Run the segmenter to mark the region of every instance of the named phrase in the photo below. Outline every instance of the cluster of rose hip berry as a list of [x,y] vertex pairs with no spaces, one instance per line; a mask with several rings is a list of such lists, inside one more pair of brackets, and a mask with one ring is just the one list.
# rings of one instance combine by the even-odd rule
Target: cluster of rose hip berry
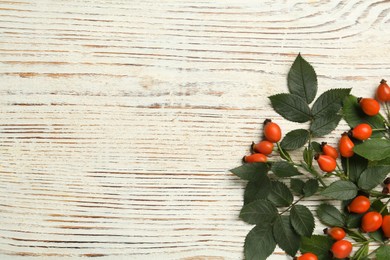
[[[319,167],[323,172],[330,173],[336,170],[337,164],[336,160],[340,155],[345,158],[351,158],[354,154],[354,144],[353,140],[365,141],[371,137],[373,130],[369,124],[365,123],[361,123],[348,131],[343,133],[338,143],[338,149],[324,142],[321,143],[321,153],[316,154],[314,158],[317,162]],[[352,213],[364,214],[361,221],[361,230],[364,232],[374,232],[381,228],[386,237],[390,239],[390,214],[382,217],[381,212],[373,211],[366,212],[370,209],[371,203],[367,196],[359,195],[352,200],[348,207],[348,211]],[[273,122],[269,118],[264,121],[263,133],[264,139],[257,143],[252,143],[251,149],[252,153],[243,157],[244,163],[267,162],[268,155],[272,153],[275,144],[281,140],[282,134],[279,125]],[[340,259],[347,258],[352,251],[353,246],[352,243],[345,239],[346,233],[344,229],[340,227],[332,227],[324,229],[324,233],[328,235],[335,241],[331,248],[331,252],[334,258]],[[368,116],[374,116],[378,114],[380,110],[380,106],[379,102],[386,102],[390,101],[390,89],[385,80],[382,80],[376,91],[376,99],[372,98],[358,98],[359,105],[364,113]],[[319,260],[315,254],[309,252],[293,259],[300,260]],[[390,189],[390,177],[383,182],[385,186],[382,192],[388,194]]]
[[[338,147],[340,152],[341,156],[345,158],[351,158],[354,154],[353,147],[354,149],[354,142],[350,139],[353,138],[362,141],[364,141],[371,137],[372,129],[370,125],[365,123],[363,123],[356,126],[349,131],[343,133],[339,141]],[[374,116],[378,114],[380,110],[380,106],[379,102],[386,102],[390,101],[390,88],[386,82],[387,81],[382,79],[376,91],[376,99],[372,98],[358,98],[359,105],[364,113],[369,116]],[[337,165],[336,160],[338,158],[338,154],[337,150],[333,147],[324,142],[321,145],[323,154],[319,155],[316,155],[315,159],[316,159],[321,170],[325,172],[333,172],[336,168]],[[384,192],[386,191],[384,188]]]
[[279,142],[282,136],[281,130],[278,124],[274,123],[270,119],[266,119],[264,122],[263,135],[264,133],[264,139],[258,143],[252,143],[251,150],[252,150],[252,154],[243,157],[243,161],[247,163],[262,162],[266,162],[268,158],[266,156],[272,153],[274,147],[274,143]]
[[[347,207],[349,212],[354,213],[360,214],[364,214],[361,221],[361,230],[367,233],[374,232],[381,228],[385,236],[388,238],[390,237],[390,215],[386,215],[382,217],[381,213],[376,211],[371,211],[367,212],[370,208],[371,204],[370,200],[366,196],[360,195],[355,197]],[[340,259],[347,258],[352,251],[353,246],[352,243],[347,240],[344,240],[346,233],[343,228],[339,227],[333,227],[329,228],[325,228],[324,233],[330,236],[336,242],[332,245],[331,250],[334,258]],[[296,259],[301,260],[317,260],[317,258],[314,254],[310,253],[306,253]]]
[[[350,139],[353,138],[362,141],[364,141],[370,138],[372,134],[372,129],[370,125],[365,123],[362,123],[353,128],[349,131],[343,133],[339,141],[338,145],[339,151],[341,156],[345,158],[351,158],[354,154],[353,147],[354,149],[354,142]],[[316,154],[314,158],[317,162],[320,169],[325,172],[329,173],[332,172],[336,169],[337,165],[336,159],[337,159],[339,155],[337,149],[323,141],[321,145],[322,150],[322,154]]]

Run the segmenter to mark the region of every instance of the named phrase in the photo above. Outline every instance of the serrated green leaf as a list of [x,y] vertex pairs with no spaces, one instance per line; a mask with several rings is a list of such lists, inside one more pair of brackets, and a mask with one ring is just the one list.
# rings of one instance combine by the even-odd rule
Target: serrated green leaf
[[317,191],[319,187],[318,181],[315,179],[309,179],[305,184],[303,188],[303,192],[305,197],[309,197],[315,194]]
[[310,129],[313,135],[313,136],[318,137],[323,136],[332,132],[337,126],[342,117],[341,115],[335,114],[330,114],[317,118],[315,118],[312,122],[310,126]]
[[311,212],[306,206],[300,205],[295,205],[291,208],[290,215],[290,221],[294,229],[299,235],[308,237],[312,235],[315,225],[314,218]]
[[[344,99],[343,110],[343,117],[350,127],[352,128],[361,123],[366,123],[370,125],[374,129],[381,129],[386,128],[382,119],[379,115],[373,116],[369,116],[364,113],[360,107],[355,96],[351,95]],[[374,131],[371,137],[380,137],[385,135],[385,131]]]
[[344,218],[341,212],[335,207],[331,205],[324,203],[317,208],[317,215],[320,221],[324,224],[328,226],[344,227]]
[[283,93],[281,94],[277,94],[269,97],[272,106],[276,112],[286,119],[290,121],[297,122],[301,122],[301,123],[309,121],[311,118],[311,114],[309,106],[305,102],[301,97],[291,94]]
[[367,244],[363,244],[355,253],[352,258],[352,260],[361,260],[368,255],[369,249],[369,245]]
[[290,131],[286,134],[281,143],[281,147],[286,150],[294,150],[299,148],[305,145],[309,138],[309,133],[307,130],[303,129],[298,129]]
[[381,160],[385,159],[390,156],[390,140],[388,139],[370,139],[354,146],[354,152],[363,157],[373,161],[377,160]]
[[306,183],[299,179],[291,179],[290,184],[291,189],[296,193],[300,195],[301,195],[305,194],[303,193],[303,189],[305,184]]
[[356,197],[358,190],[357,186],[353,183],[349,181],[340,180],[334,182],[322,191],[321,194],[328,197],[335,199],[341,200],[345,200],[350,199]]
[[377,260],[386,260],[390,259],[390,245],[383,245],[381,246],[377,249],[376,254]]
[[273,234],[272,230],[272,226],[268,223],[260,223],[256,226],[247,234],[245,241],[244,248],[245,260],[265,260],[268,256],[272,254],[275,249],[276,245]]
[[290,93],[297,95],[303,98],[307,104],[310,104],[314,99],[316,95],[317,91],[317,76],[313,67],[299,54],[296,58],[289,71],[287,79],[288,81],[288,86]]
[[298,234],[296,233],[291,225],[290,221],[289,216],[279,216],[273,226],[273,234],[276,241],[280,248],[284,250],[285,252],[291,256],[295,256],[295,255],[299,248],[300,244],[300,238]]
[[[363,171],[367,168],[368,164],[368,160],[356,154],[353,155],[353,156],[349,158],[341,157],[342,167],[345,173],[349,170],[349,180],[357,184],[359,178]],[[348,161],[349,165],[346,165]]]
[[240,218],[246,222],[250,224],[270,223],[278,216],[278,212],[277,209],[274,204],[269,201],[260,199],[247,204],[243,206],[240,212]]
[[272,186],[271,191],[268,196],[268,200],[278,207],[285,207],[290,205],[293,201],[293,196],[291,192],[287,186],[283,183],[278,181],[273,181],[271,182]]
[[370,190],[374,188],[380,184],[386,177],[387,175],[390,171],[390,166],[383,166],[379,165],[377,166],[369,167],[361,174],[359,179],[358,181],[358,185],[361,189],[366,190]]
[[245,205],[258,199],[266,199],[271,189],[271,182],[266,174],[263,174],[261,179],[255,182],[253,181],[248,182],[248,183],[245,189],[244,196],[244,205]]
[[265,174],[268,172],[269,168],[268,164],[259,162],[257,163],[247,163],[235,168],[229,171],[236,175],[242,179],[250,181],[255,181],[261,179],[263,174]]
[[313,235],[310,237],[302,237],[301,239],[301,243],[300,250],[302,254],[310,252],[316,255],[317,255],[318,259],[321,260],[331,260],[332,258],[329,254],[329,250],[330,250],[334,242],[331,238],[327,236]]
[[287,162],[283,161],[279,161],[272,164],[271,171],[274,172],[275,175],[281,178],[294,176],[301,175],[302,175],[294,166]]
[[351,90],[350,88],[346,89],[340,89],[342,88],[338,89],[331,89],[327,91],[326,91],[319,96],[313,105],[312,109],[312,113],[314,117],[314,118],[318,118],[329,115],[338,113],[342,107],[343,101],[346,96],[348,96]]

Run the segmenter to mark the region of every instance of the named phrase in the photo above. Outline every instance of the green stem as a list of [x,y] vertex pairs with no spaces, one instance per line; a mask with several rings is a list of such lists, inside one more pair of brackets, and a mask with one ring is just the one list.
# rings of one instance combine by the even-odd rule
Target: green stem
[[304,198],[304,196],[303,196],[298,199],[293,203],[286,209],[280,213],[278,214],[281,215],[288,211],[296,204]]
[[277,145],[279,153],[280,153],[282,154],[284,158],[286,158],[289,162],[294,164],[295,163],[291,160],[290,156],[285,154],[283,149],[281,147],[279,142],[277,142]]
[[385,131],[388,129],[384,128],[375,128],[371,130],[374,132],[379,131]]
[[346,158],[346,166],[347,170],[346,168],[346,173],[347,179],[349,179],[350,167],[349,158]]
[[380,192],[374,191],[370,191],[370,196],[378,198],[382,199],[380,198],[390,198],[390,195],[384,194]]

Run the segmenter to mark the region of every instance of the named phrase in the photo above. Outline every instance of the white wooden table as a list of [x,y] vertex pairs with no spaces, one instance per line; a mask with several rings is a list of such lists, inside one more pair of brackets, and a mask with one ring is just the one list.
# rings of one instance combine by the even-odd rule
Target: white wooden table
[[[240,0],[225,1],[87,0],[11,0],[0,3],[0,259],[62,259],[93,256],[111,259],[242,259],[244,238],[251,227],[238,219],[245,183],[229,173],[228,169],[238,166],[250,143],[259,139],[261,123],[266,117],[279,122],[284,133],[299,126],[285,121],[271,109],[267,96],[287,91],[286,74],[299,51],[316,69],[319,79],[319,92],[336,87],[353,87],[352,94],[370,96],[381,78],[390,78],[390,1]],[[326,141],[335,143],[344,123]],[[278,249],[271,259],[289,259]],[[317,204],[315,199],[304,202],[310,206]],[[316,232],[320,232],[323,226],[317,225]]]

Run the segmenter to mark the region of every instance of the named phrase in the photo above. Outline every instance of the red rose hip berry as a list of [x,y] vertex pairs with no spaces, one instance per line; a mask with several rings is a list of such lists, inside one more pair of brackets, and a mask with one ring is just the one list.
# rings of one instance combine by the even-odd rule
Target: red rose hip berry
[[339,149],[341,156],[345,157],[346,158],[352,157],[354,154],[353,147],[354,149],[354,144],[345,131],[342,135],[342,136],[339,141]]
[[332,146],[327,144],[326,142],[322,142],[321,145],[321,147],[323,154],[333,157],[335,159],[339,158],[338,157],[338,154],[337,149]]
[[307,253],[306,253],[298,257],[294,258],[294,260],[318,260],[318,257],[314,254],[310,252],[309,252]]
[[363,111],[366,115],[373,116],[377,115],[379,113],[380,107],[379,103],[376,100],[372,98],[358,98],[358,102]]
[[278,124],[277,124],[273,122],[269,119],[266,119],[264,122],[264,130],[263,130],[265,138],[269,141],[273,143],[279,142],[281,138],[281,130]]
[[382,226],[382,230],[384,234],[387,238],[390,238],[390,215],[387,215],[383,217]]
[[373,211],[371,212],[369,212],[364,215],[361,222],[361,229],[365,232],[373,232],[377,230],[381,227],[383,219],[381,214],[377,212]]
[[372,129],[371,126],[365,123],[362,123],[353,128],[350,132],[352,136],[353,137],[359,140],[366,140],[371,137],[372,133]]
[[264,154],[265,155],[271,154],[273,150],[274,146],[275,145],[271,142],[266,140],[264,140],[256,144],[254,144],[253,143],[252,148],[255,152]]
[[338,259],[342,259],[348,257],[350,254],[352,250],[352,243],[346,240],[339,240],[334,243],[331,248],[331,252],[333,253],[333,257]]
[[324,233],[330,236],[332,239],[337,240],[341,240],[345,238],[346,234],[346,233],[343,228],[337,227],[331,227],[333,228],[328,228],[324,229]]
[[352,201],[348,206],[348,211],[354,213],[361,214],[367,212],[370,207],[371,204],[369,199],[367,197],[360,195],[356,197],[352,200]]
[[318,154],[313,158],[318,161],[317,162],[321,170],[325,172],[333,172],[336,168],[337,164],[335,159],[333,157],[326,155],[320,155]]
[[378,101],[385,102],[390,101],[390,88],[387,83],[386,80],[382,79],[379,86],[377,87],[376,94],[376,98]]
[[259,153],[255,153],[247,156],[244,156],[243,161],[247,163],[264,162],[264,163],[267,162],[267,156],[263,154]]

